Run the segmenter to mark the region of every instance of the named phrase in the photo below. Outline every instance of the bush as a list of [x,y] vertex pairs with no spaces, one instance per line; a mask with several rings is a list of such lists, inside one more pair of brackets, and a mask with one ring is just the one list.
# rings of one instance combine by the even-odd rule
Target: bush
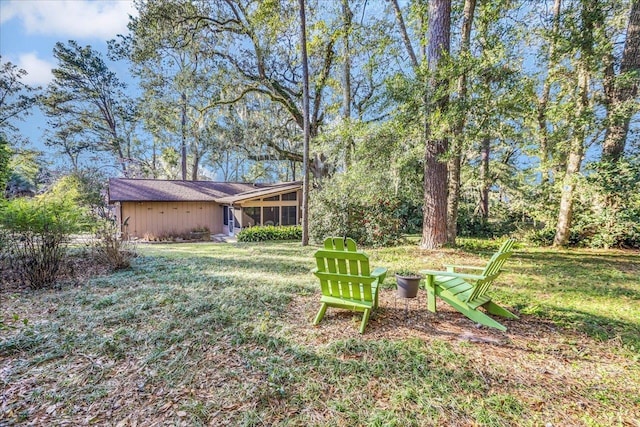
[[624,158],[615,163],[607,163],[603,162],[590,165],[593,171],[585,180],[577,205],[572,231],[578,235],[582,245],[597,248],[609,248],[613,247],[640,248],[640,159]]
[[180,231],[172,230],[163,232],[158,234],[150,233],[145,233],[142,238],[144,241],[153,242],[171,242],[194,241],[211,241],[211,234],[208,227],[204,226],[198,226],[189,231]]
[[126,269],[130,267],[132,258],[137,256],[134,245],[130,241],[122,239],[119,235],[119,231],[117,225],[112,221],[101,221],[98,225],[94,234],[95,238],[92,244],[92,252],[95,259],[102,264],[114,270]]
[[371,188],[359,181],[355,181],[346,176],[336,176],[321,189],[313,193],[310,202],[310,236],[317,242],[321,242],[328,236],[346,236],[355,240],[358,244],[377,247],[382,246],[389,246],[397,244],[401,240],[402,210],[403,205],[397,197]]
[[0,227],[4,229],[4,242],[0,245],[4,252],[3,257],[9,261],[19,280],[22,284],[34,289],[50,287],[55,284],[72,234],[83,228],[86,224],[84,212],[77,202],[79,193],[73,182],[62,181],[48,192],[32,199],[19,198],[3,202],[0,208]]
[[524,235],[522,239],[537,246],[551,246],[553,243],[556,231],[552,228],[543,228],[541,229],[534,229],[527,231]]
[[237,240],[240,242],[276,241],[289,240],[302,240],[302,226],[254,226],[256,227],[245,228],[237,234]]

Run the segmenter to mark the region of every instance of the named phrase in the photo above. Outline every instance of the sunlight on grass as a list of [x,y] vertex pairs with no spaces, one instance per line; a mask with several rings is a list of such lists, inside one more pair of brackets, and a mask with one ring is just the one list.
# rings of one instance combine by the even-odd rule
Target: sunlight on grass
[[[640,420],[640,319],[638,269],[640,254],[627,252],[553,251],[519,248],[496,284],[495,298],[521,315],[506,334],[479,328],[452,310],[427,315],[425,324],[413,324],[409,318],[392,328],[394,309],[388,303],[375,313],[365,335],[357,334],[358,317],[337,309],[317,328],[310,323],[318,308],[318,284],[311,272],[315,248],[292,242],[256,244],[185,244],[141,245],[132,269],[93,279],[79,286],[3,297],[3,322],[10,327],[1,331],[0,352],[6,403],[0,416],[17,423],[49,424],[66,420],[71,424],[116,422],[134,414],[139,423],[151,422],[194,425],[496,425],[613,425]],[[482,264],[486,261],[485,248],[493,248],[494,242],[468,241],[459,249],[421,252],[416,245],[367,250],[373,266],[386,266],[391,271],[383,292],[393,295],[392,271],[401,267],[440,268],[447,263]],[[423,299],[410,308],[426,314]]]

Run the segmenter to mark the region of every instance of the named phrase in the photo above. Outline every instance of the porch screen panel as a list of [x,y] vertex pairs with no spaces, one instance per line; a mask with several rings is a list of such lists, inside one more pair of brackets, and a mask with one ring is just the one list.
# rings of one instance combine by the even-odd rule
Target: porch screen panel
[[295,206],[283,206],[282,209],[282,224],[283,226],[288,225],[297,225],[297,207]]
[[246,207],[242,209],[244,214],[243,219],[246,221],[242,223],[243,228],[249,226],[261,225],[261,207]]
[[279,207],[263,207],[263,225],[280,225],[280,217],[279,219],[280,212]]

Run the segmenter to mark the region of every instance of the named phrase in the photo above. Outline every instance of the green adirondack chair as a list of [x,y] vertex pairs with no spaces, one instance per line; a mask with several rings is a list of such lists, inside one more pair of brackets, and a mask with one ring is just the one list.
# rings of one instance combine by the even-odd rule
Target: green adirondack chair
[[327,238],[324,242],[324,248],[317,251],[314,255],[317,267],[311,271],[320,279],[321,291],[321,307],[315,318],[314,322],[315,326],[321,321],[328,307],[340,308],[363,312],[360,333],[364,333],[371,311],[378,307],[378,289],[386,277],[387,269],[379,267],[370,272],[368,256],[362,252],[357,250],[355,241],[348,238]]
[[[518,317],[495,303],[487,293],[492,284],[499,275],[504,264],[511,255],[512,242],[503,244],[507,252],[496,252],[485,267],[461,266],[448,265],[446,271],[420,270],[425,277],[428,300],[428,309],[436,313],[436,295],[445,301],[457,310],[472,320],[483,325],[506,331],[506,327],[478,309],[482,306],[488,313],[506,318],[517,319]],[[478,269],[483,271],[479,274],[471,274],[456,272],[455,268]]]
[[[457,270],[471,270],[482,271],[486,269],[488,265],[486,266],[478,266],[456,265],[446,264],[445,266],[448,272],[455,272],[457,268]],[[498,250],[494,255],[494,256],[501,253],[511,253],[516,240],[511,238],[504,241],[501,246]]]

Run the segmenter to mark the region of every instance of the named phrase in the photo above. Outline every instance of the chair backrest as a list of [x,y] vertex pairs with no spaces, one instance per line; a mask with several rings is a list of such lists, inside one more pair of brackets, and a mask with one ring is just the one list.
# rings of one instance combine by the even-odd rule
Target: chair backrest
[[353,239],[344,237],[329,237],[324,240],[324,248],[330,250],[335,250],[357,251],[356,243]]
[[511,252],[512,249],[516,241],[516,240],[512,238],[508,238],[510,239],[505,240],[499,249],[498,252],[499,253]]
[[[373,301],[374,296],[371,284],[378,279],[371,276],[368,256],[362,252],[355,250],[355,241],[349,239],[353,244],[347,243],[347,250],[319,249],[314,255],[318,269],[313,273],[320,279],[322,294],[326,296],[363,301]],[[336,244],[340,246],[339,242],[331,242]],[[327,245],[328,238],[325,242],[325,248]],[[336,238],[342,242],[342,238]]]
[[485,278],[477,281],[477,282],[473,290],[467,299],[468,303],[482,296],[486,293],[493,282],[499,275],[504,264],[511,256],[513,252],[498,252],[492,256],[492,257],[485,268],[482,274]]

